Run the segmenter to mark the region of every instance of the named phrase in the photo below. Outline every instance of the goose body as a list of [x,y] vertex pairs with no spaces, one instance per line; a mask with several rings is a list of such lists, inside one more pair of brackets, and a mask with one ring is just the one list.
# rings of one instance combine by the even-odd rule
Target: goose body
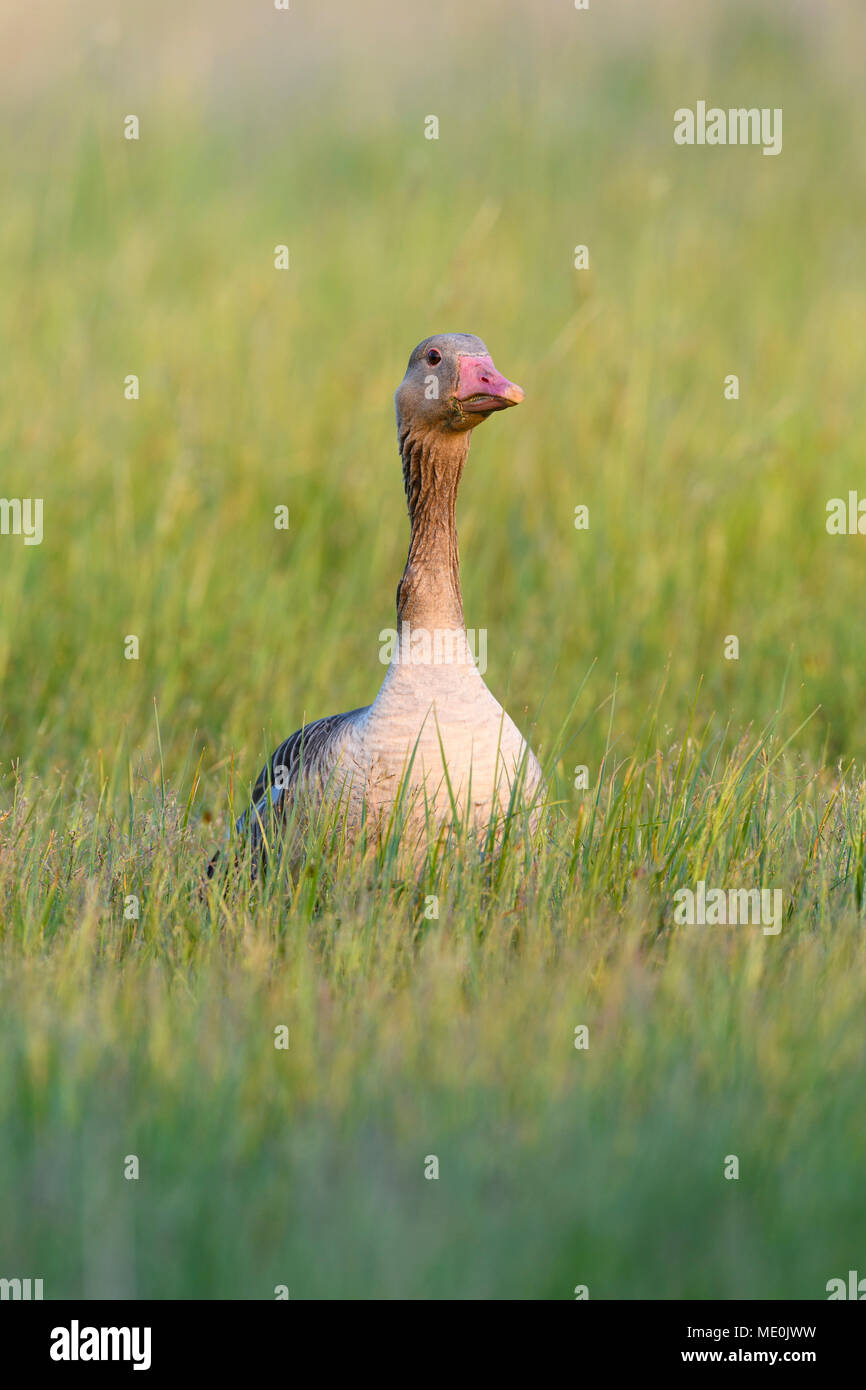
[[484,832],[503,821],[509,810],[529,806],[535,822],[543,789],[542,769],[517,728],[487,687],[473,655],[464,626],[455,519],[456,495],[473,428],[490,414],[522,401],[523,391],[498,374],[483,343],[472,335],[452,334],[426,339],[415,350],[395,399],[404,480],[412,529],[409,553],[397,596],[398,627],[392,657],[377,697],[371,705],[309,723],[281,744],[261,773],[253,789],[250,807],[236,826],[258,849],[293,807],[311,815],[323,806],[336,806],[350,841],[363,826],[379,831],[388,826],[399,798],[403,834],[420,848],[431,830],[459,819]]

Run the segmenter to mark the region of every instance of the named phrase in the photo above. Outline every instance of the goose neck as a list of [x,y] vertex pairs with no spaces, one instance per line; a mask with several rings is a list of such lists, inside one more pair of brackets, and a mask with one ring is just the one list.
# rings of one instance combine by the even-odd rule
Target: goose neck
[[397,625],[407,623],[416,629],[440,631],[464,628],[464,620],[456,523],[456,501],[459,484],[469,447],[469,432],[432,432],[416,435],[409,428],[400,438],[404,480],[411,528],[409,552],[397,593]]

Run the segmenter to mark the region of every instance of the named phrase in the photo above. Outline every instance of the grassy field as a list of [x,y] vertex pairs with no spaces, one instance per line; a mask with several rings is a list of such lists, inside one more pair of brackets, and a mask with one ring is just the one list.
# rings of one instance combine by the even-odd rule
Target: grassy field
[[[271,1298],[280,1284],[295,1298],[571,1298],[579,1284],[594,1298],[824,1298],[827,1281],[866,1260],[864,953],[863,606],[866,539],[826,533],[826,502],[866,486],[863,14],[853,5],[699,5],[439,4],[304,6],[156,5],[117,22],[109,5],[34,9],[0,20],[10,71],[1,96],[0,497],[44,499],[43,544],[0,535],[0,1277],[43,1277],[46,1296]],[[535,853],[515,843],[485,863],[457,844],[412,876],[387,849],[372,863],[311,850],[303,873],[248,894],[199,893],[201,870],[271,748],[304,721],[372,700],[408,537],[391,399],[415,342],[438,330],[479,333],[527,401],[477,432],[458,511],[467,626],[487,630],[487,684],[531,737],[551,780],[551,809]],[[784,109],[784,151],[675,146],[673,110],[699,101]],[[676,924],[674,892],[697,884],[783,890],[783,930]],[[140,140],[122,138],[126,114],[140,116]],[[274,270],[274,246],[290,246],[290,270]],[[589,246],[589,270],[573,268],[576,244]]]

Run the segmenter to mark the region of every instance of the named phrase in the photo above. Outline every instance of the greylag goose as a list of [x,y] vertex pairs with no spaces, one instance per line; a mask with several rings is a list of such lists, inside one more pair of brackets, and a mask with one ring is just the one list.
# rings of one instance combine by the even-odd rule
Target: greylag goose
[[341,808],[339,822],[352,842],[362,825],[380,832],[400,806],[402,839],[408,834],[416,849],[426,844],[431,826],[467,822],[481,832],[502,824],[507,814],[528,808],[532,825],[537,824],[543,784],[539,763],[510,718],[487,688],[472,653],[464,625],[455,516],[457,492],[474,428],[494,413],[521,403],[524,392],[497,371],[483,341],[470,334],[442,334],[425,339],[415,348],[395,397],[397,429],[411,530],[408,557],[397,591],[397,626],[393,657],[373,704],[307,724],[280,745],[255,782],[250,806],[235,827],[261,854],[292,808],[313,811],[327,804]]

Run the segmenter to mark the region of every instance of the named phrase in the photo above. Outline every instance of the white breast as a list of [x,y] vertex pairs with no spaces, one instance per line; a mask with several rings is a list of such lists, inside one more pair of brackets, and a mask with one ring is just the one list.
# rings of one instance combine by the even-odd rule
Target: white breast
[[540,800],[541,768],[514,723],[488,689],[473,658],[463,629],[434,635],[429,643],[405,643],[388,669],[375,702],[360,714],[346,737],[340,756],[341,771],[350,774],[343,785],[351,784],[350,800],[359,805],[361,797],[381,812],[393,806],[403,780],[421,816],[425,816],[424,803],[440,818],[450,813],[452,795],[463,818],[468,810],[472,821],[483,825],[507,811],[516,778],[524,801]]

